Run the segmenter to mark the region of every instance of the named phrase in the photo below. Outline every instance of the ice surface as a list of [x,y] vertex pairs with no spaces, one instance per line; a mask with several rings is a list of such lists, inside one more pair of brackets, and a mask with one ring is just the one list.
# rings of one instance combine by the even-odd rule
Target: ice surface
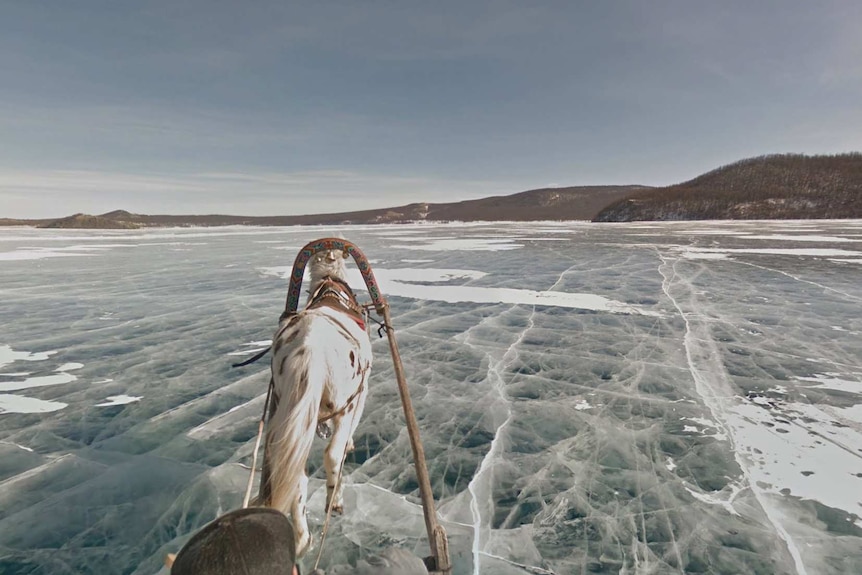
[[[106,231],[0,229],[0,254],[85,254],[86,258],[0,256],[0,574],[163,573],[162,560],[216,515],[241,504],[269,374],[267,360],[234,370],[229,364],[267,346],[284,304],[288,273],[297,248],[316,238],[339,235],[354,241],[371,259],[383,292],[388,298],[425,448],[440,519],[449,534],[456,574],[575,573],[837,574],[862,572],[862,266],[862,250],[846,249],[861,237],[862,222],[682,222],[641,224],[517,223]],[[425,555],[427,547],[411,453],[386,343],[377,339],[368,403],[346,466],[346,515],[333,518],[322,566],[349,563],[395,544]],[[325,494],[319,441],[311,455],[310,523],[319,535]],[[350,284],[362,288],[354,268]]]

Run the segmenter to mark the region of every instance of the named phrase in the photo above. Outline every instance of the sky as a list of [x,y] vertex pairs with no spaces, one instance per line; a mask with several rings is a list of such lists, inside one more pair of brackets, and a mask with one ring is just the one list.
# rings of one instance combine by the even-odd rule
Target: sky
[[639,184],[661,186],[688,180],[706,171],[748,157],[772,153],[827,154],[862,150],[862,6],[858,0],[811,0],[493,1],[287,1],[154,0],[145,2],[4,0],[0,5],[0,217],[45,218],[122,209],[147,214],[197,214],[288,215],[369,209],[418,202],[448,202],[553,186]]

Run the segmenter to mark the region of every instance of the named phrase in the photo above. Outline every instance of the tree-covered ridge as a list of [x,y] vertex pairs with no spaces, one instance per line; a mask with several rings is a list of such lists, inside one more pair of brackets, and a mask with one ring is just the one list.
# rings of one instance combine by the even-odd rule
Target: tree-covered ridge
[[862,218],[862,152],[845,154],[810,156],[795,154],[768,155],[747,159],[718,168],[681,184],[639,192],[610,204],[597,215],[594,221],[677,220],[723,219],[781,219]]

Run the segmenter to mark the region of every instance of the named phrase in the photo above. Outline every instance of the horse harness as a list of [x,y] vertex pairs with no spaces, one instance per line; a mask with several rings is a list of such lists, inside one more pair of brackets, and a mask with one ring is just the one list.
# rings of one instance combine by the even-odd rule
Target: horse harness
[[313,309],[325,306],[344,312],[359,325],[361,329],[366,330],[364,310],[359,304],[354,293],[345,280],[326,275],[320,282],[311,297],[305,310]]

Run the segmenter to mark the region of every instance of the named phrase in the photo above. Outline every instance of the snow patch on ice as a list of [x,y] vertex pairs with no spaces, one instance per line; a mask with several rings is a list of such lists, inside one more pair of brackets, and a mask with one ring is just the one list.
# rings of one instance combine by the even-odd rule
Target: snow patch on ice
[[847,263],[862,264],[862,259],[844,258],[830,258],[829,260],[830,262],[841,263]]
[[141,396],[117,395],[115,396],[108,396],[104,402],[96,404],[97,407],[104,407],[122,405],[128,404],[140,401],[143,397]]
[[78,257],[98,255],[103,252],[112,248],[121,247],[131,247],[135,244],[103,244],[98,246],[91,246],[77,245],[51,248],[31,246],[22,246],[13,251],[4,252],[0,252],[0,261],[25,261],[59,257]]
[[[762,490],[782,496],[788,494],[798,498],[815,500],[825,505],[858,515],[859,491],[857,474],[860,470],[859,458],[855,450],[862,442],[859,424],[862,420],[862,410],[834,408],[830,406],[795,403],[783,404],[772,410],[765,410],[753,403],[735,405],[730,424],[738,430],[739,447],[751,462],[749,469],[752,480],[758,482]],[[856,524],[862,526],[862,520],[856,518]]]
[[0,413],[17,413],[21,414],[34,413],[47,413],[57,411],[67,407],[68,404],[9,394],[0,394]]
[[[382,292],[388,296],[397,296],[429,301],[484,303],[500,303],[545,306],[661,317],[660,313],[610,299],[596,294],[471,286],[461,285],[422,285],[410,282],[445,283],[457,280],[475,280],[486,276],[485,271],[425,268],[380,268],[375,271],[375,276]],[[262,274],[289,279],[292,269],[285,267],[259,268]],[[355,289],[364,290],[364,283],[358,270],[351,268],[347,272],[348,283]]]
[[424,237],[420,238],[412,238],[404,237],[403,241],[409,241],[424,242],[413,245],[404,246],[408,249],[423,251],[496,251],[513,250],[523,248],[523,244],[515,242],[515,238],[431,238]]
[[77,379],[75,375],[66,372],[81,368],[84,364],[74,363],[66,363],[55,370],[56,375],[40,376],[27,378],[23,381],[0,381],[0,391],[13,391],[31,388],[48,386],[68,383]]
[[80,363],[70,362],[62,365],[54,370],[57,372],[65,372],[79,369],[85,366]]
[[49,356],[58,353],[55,351],[37,352],[33,353],[25,351],[15,351],[8,345],[0,345],[0,368],[19,360],[28,361],[40,361],[48,359]]
[[806,235],[802,234],[798,235],[767,234],[765,235],[748,235],[745,239],[775,240],[780,241],[792,241],[826,243],[843,243],[858,242],[862,240],[836,236]]
[[0,381],[0,391],[14,391],[26,389],[64,384],[74,381],[78,378],[71,374],[64,372],[60,372],[54,375],[31,377],[21,381]]
[[[413,283],[417,282],[434,283],[442,283],[457,280],[476,280],[487,276],[485,272],[473,270],[429,268],[401,268],[387,269],[383,268],[379,273],[375,272],[376,276],[379,280],[394,281]],[[357,270],[349,270],[348,277],[351,283],[362,284],[361,276]]]
[[704,230],[690,230],[678,233],[686,235],[698,235],[721,236],[749,236],[750,232],[726,230],[715,230],[708,229]]
[[690,247],[677,248],[684,253],[688,252],[706,254],[742,254],[765,255],[788,255],[830,257],[843,257],[862,256],[862,252],[842,249],[822,248],[712,248]]
[[843,379],[839,377],[834,377],[839,374],[826,373],[828,374],[817,375],[812,377],[798,377],[797,380],[815,383],[818,388],[845,392],[849,393],[862,394],[862,382]]
[[[4,374],[5,377],[27,377],[22,380],[10,380],[0,381],[0,391],[17,391],[25,389],[64,384],[74,381],[78,378],[67,372],[82,368],[83,364],[70,362],[62,365],[55,370],[55,374],[43,376],[29,377],[29,373],[12,373]],[[58,402],[49,401],[9,394],[0,394],[0,413],[43,413],[55,411],[65,408],[67,404]],[[7,365],[19,360],[28,361],[44,361],[57,351],[39,352],[35,353],[16,351],[7,345],[1,345],[0,350],[0,367]]]
[[681,255],[686,259],[697,260],[724,260],[728,258],[728,254],[724,253],[706,253],[691,251],[683,251]]
[[227,353],[228,356],[237,356],[250,355],[262,351],[272,344],[272,340],[261,340],[242,344],[250,349],[242,349]]

